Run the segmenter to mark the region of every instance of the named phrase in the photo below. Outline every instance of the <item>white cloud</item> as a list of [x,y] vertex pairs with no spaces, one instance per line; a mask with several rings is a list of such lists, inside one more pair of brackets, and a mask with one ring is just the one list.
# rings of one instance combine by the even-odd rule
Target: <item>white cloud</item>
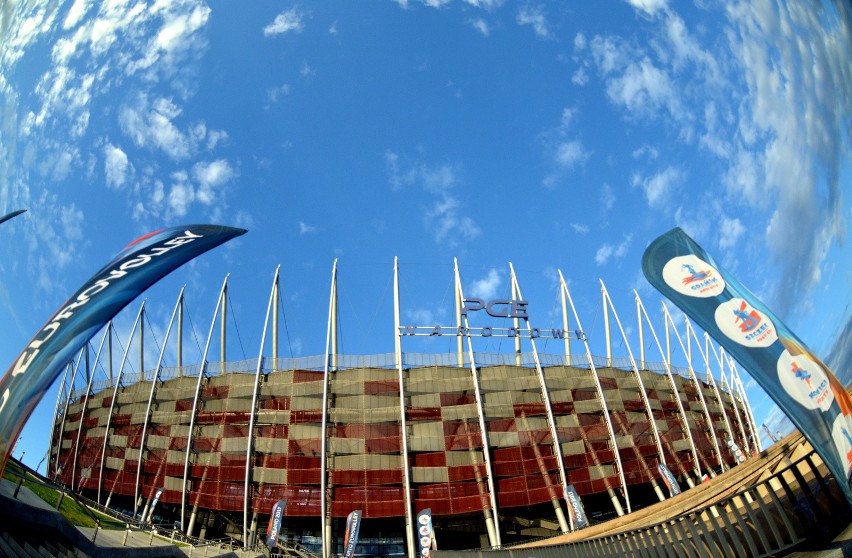
[[572,74],[571,78],[571,82],[576,85],[581,86],[585,86],[589,81],[589,77],[584,67],[580,67]]
[[224,158],[210,162],[202,162],[196,163],[193,167],[193,176],[198,186],[196,193],[197,200],[205,205],[212,205],[216,199],[216,190],[228,182],[235,176],[235,172],[229,163]]
[[110,143],[104,147],[104,155],[105,173],[107,186],[119,188],[125,184],[129,167],[128,157],[120,148],[115,146]]
[[459,178],[457,166],[445,163],[431,166],[418,161],[410,162],[408,170],[402,170],[401,157],[397,154],[389,150],[383,155],[392,191],[402,191],[405,187],[410,189],[405,194],[411,196],[415,194],[409,187],[418,185],[423,192],[432,197],[425,209],[423,216],[424,224],[433,232],[436,242],[446,242],[451,246],[456,246],[462,241],[470,241],[481,235],[481,230],[472,218],[461,213],[462,203],[455,193],[462,187],[462,182]]
[[589,151],[585,150],[582,144],[579,140],[572,140],[574,141],[564,142],[559,145],[555,156],[555,160],[559,166],[570,169],[587,161],[590,155]]
[[649,15],[654,15],[656,12],[667,8],[667,0],[627,0],[627,2],[637,9]]
[[848,158],[849,116],[852,112],[852,68],[849,64],[849,43],[852,30],[848,5],[839,3],[818,10],[796,9],[794,5],[774,10],[746,3],[728,7],[728,14],[735,29],[728,36],[734,60],[740,61],[744,86],[749,94],[739,100],[738,146],[733,155],[734,170],[727,176],[726,185],[732,198],[752,208],[770,207],[772,212],[766,231],[766,246],[782,270],[774,295],[778,301],[781,317],[800,304],[818,282],[830,247],[844,240],[846,227],[840,180],[843,161]]
[[612,188],[610,185],[605,183],[602,188],[600,197],[602,206],[605,211],[609,211],[615,205],[616,197]]
[[190,206],[196,199],[195,191],[191,184],[188,182],[186,173],[182,172],[178,172],[171,175],[174,181],[168,194],[167,203],[172,214],[177,217],[183,217],[188,211]]
[[481,18],[475,19],[470,21],[471,26],[484,36],[490,36],[491,30],[489,24],[485,20]]
[[318,230],[315,226],[309,225],[302,221],[299,221],[298,226],[299,224],[299,235],[303,235],[315,232]]
[[533,7],[529,6],[524,6],[518,11],[516,20],[519,25],[530,25],[538,37],[545,38],[550,37],[550,31],[548,22],[542,6]]
[[590,228],[588,225],[579,223],[571,223],[572,229],[579,234],[583,234],[584,235],[590,233]]
[[304,28],[304,15],[294,7],[289,10],[282,12],[277,15],[272,23],[263,28],[263,32],[264,36],[268,37],[291,32],[300,33]]
[[598,266],[602,266],[608,263],[611,258],[618,260],[622,259],[627,253],[632,242],[632,233],[625,236],[622,242],[616,246],[609,243],[606,243],[600,246],[596,252],[595,261]]
[[464,2],[470,5],[478,8],[482,8],[488,10],[493,9],[502,5],[505,0],[464,0]]
[[606,90],[611,101],[616,104],[622,105],[627,109],[640,115],[651,115],[661,108],[667,108],[670,115],[681,119],[683,115],[683,110],[677,97],[676,88],[668,74],[663,70],[655,66],[653,62],[646,57],[641,60],[628,65],[622,75],[608,79]]
[[495,268],[490,268],[485,277],[472,282],[466,291],[465,295],[487,300],[491,300],[497,297],[498,290],[501,283],[501,279],[499,271]]
[[173,122],[183,111],[169,99],[159,98],[154,100],[153,104],[149,104],[148,99],[144,94],[139,94],[134,102],[123,105],[119,111],[119,123],[123,132],[129,136],[138,147],[160,149],[170,157],[176,160],[188,157],[190,153],[190,138],[178,129]]
[[650,207],[663,207],[669,202],[672,192],[675,188],[684,178],[684,172],[674,167],[670,166],[662,171],[652,176],[644,178],[637,174],[632,179],[632,185],[641,187],[645,194],[648,203]]
[[720,238],[719,239],[719,248],[724,249],[733,248],[741,235],[745,232],[745,228],[738,218],[731,219],[725,216],[724,216],[721,221],[719,229]]
[[427,309],[415,309],[413,310],[406,310],[406,315],[411,324],[420,325],[430,325],[436,323],[434,311]]

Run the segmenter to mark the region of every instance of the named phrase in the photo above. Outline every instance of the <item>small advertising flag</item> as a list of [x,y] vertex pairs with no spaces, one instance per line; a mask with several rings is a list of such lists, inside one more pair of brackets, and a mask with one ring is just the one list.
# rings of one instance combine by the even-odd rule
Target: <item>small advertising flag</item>
[[671,496],[675,496],[681,493],[681,490],[675,477],[665,464],[662,463],[658,464],[658,469],[662,478],[668,489]]
[[275,503],[272,509],[267,530],[266,546],[271,549],[276,548],[280,531],[282,525],[283,515],[287,502],[286,500],[280,500]]
[[354,510],[348,515],[346,525],[346,530],[344,538],[344,553],[343,558],[353,558],[355,549],[357,545],[362,513],[362,510]]
[[852,489],[849,484],[852,467],[852,399],[831,371],[774,313],[735,278],[727,272],[700,246],[678,227],[653,240],[642,256],[642,270],[649,282],[719,343],[727,353],[736,359],[785,413],[811,444],[836,479],[848,502],[852,505]]
[[417,513],[417,538],[420,551],[421,558],[428,558],[431,551],[437,549],[431,515],[431,508],[427,508]]
[[568,510],[575,527],[575,529],[580,529],[588,526],[588,522],[579,496],[573,484],[569,484],[567,487],[567,501],[569,505]]
[[161,486],[157,491],[151,505],[150,511],[147,519],[147,523],[151,525],[153,517],[154,513],[154,510],[164,490]]

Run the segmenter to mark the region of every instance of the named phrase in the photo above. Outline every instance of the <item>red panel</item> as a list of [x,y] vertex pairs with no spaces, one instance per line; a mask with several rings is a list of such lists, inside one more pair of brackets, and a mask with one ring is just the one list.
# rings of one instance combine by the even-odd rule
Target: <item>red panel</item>
[[441,393],[440,395],[441,407],[471,404],[475,402],[474,394],[461,393]]
[[191,411],[193,407],[193,399],[187,399],[185,400],[179,400],[175,401],[175,412]]
[[369,439],[365,441],[366,449],[367,453],[401,453],[401,440],[399,436],[396,437]]
[[435,453],[423,453],[414,455],[414,466],[419,467],[442,467],[446,466],[446,454],[443,452],[437,452]]
[[293,373],[293,382],[296,383],[324,381],[324,371],[306,370],[295,370]]
[[230,386],[226,385],[222,386],[212,386],[208,385],[202,387],[201,392],[201,397],[205,399],[227,399],[229,394],[229,390]]
[[364,395],[371,395],[387,393],[399,393],[399,384],[398,380],[384,380],[380,381],[364,381]]
[[540,403],[522,403],[513,405],[515,417],[530,416],[543,416],[547,414],[546,407],[543,401]]
[[322,423],[322,412],[321,408],[316,410],[305,410],[291,411],[290,418],[290,424],[317,423]]
[[275,410],[290,410],[291,401],[290,397],[279,397],[260,401],[260,408],[264,409]]
[[422,420],[441,420],[441,411],[439,407],[411,407],[406,410],[406,416],[407,420],[415,421]]

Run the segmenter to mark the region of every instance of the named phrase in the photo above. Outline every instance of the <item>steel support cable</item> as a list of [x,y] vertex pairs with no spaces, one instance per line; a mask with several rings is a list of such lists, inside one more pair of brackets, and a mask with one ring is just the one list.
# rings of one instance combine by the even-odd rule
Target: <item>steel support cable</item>
[[189,320],[191,329],[199,354],[202,354],[203,352],[198,339],[196,329],[194,325],[194,321],[192,320],[190,312],[185,312]]
[[[240,346],[242,354],[243,360],[247,360],[247,356],[243,345],[239,329],[235,316],[235,312],[231,298],[232,297],[226,297],[227,303],[230,307],[231,311],[231,318],[235,328]],[[226,372],[223,369],[222,373]]]
[[[280,308],[284,323],[285,327],[285,332],[287,339],[289,353],[292,360],[293,358],[292,344],[290,338],[288,325],[286,315],[286,311],[284,307],[283,301],[283,297],[279,296],[278,299],[278,304]],[[279,287],[279,290],[284,290]]]

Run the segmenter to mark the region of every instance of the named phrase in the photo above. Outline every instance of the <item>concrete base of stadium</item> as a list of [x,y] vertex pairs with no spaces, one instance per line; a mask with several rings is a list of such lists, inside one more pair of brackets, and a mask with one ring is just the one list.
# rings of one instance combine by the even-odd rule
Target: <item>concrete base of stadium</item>
[[155,558],[197,556],[206,556],[224,558],[252,558],[264,555],[256,553],[239,553],[231,551],[222,553],[220,549],[180,547],[141,531],[110,530],[99,529],[96,536],[94,528],[78,528],[72,525],[58,512],[26,487],[19,487],[8,479],[1,479],[0,484],[0,556],[31,556],[35,555],[104,557],[117,556],[128,558]]

